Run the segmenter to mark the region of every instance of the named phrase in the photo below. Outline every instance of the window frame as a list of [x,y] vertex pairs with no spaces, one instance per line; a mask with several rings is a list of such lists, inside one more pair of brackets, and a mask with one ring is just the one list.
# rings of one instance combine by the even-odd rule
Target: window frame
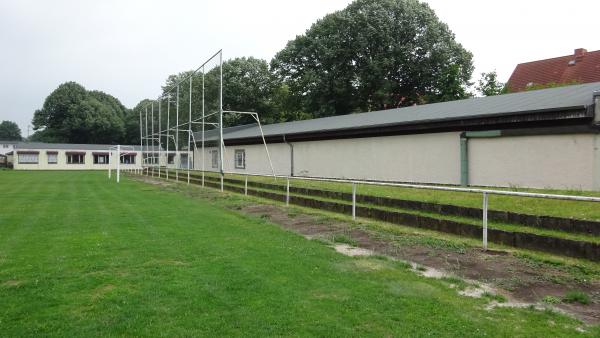
[[[58,152],[54,151],[48,151],[47,153],[46,151],[47,159],[47,164],[51,165],[54,164],[58,164]],[[54,161],[52,162],[50,159],[52,155],[54,157]]]
[[[234,154],[234,167],[237,169],[246,169],[246,156],[245,149],[235,149]],[[238,155],[241,155],[241,164],[237,161],[239,160]]]
[[158,163],[158,154],[156,153],[144,153],[142,159],[143,159],[143,163],[149,165],[154,165]]
[[[85,164],[85,160],[86,154],[81,152],[67,152],[66,155],[66,164],[71,165],[81,165]],[[82,161],[74,162],[72,160],[75,155],[76,156]]]
[[[131,164],[135,164],[136,154],[134,153],[130,153],[126,154],[123,154],[121,155],[119,160],[120,164],[131,165]],[[126,158],[126,157],[132,159],[128,163],[123,160]]]
[[[96,165],[109,165],[110,163],[110,158],[109,153],[105,152],[100,152],[102,153],[93,153],[93,164]],[[101,163],[98,160],[100,157],[105,158],[105,162]]]
[[[39,164],[39,152],[25,151],[23,152],[17,152],[17,160],[19,164]],[[31,161],[22,162],[20,154],[21,155],[35,155],[35,162]]]

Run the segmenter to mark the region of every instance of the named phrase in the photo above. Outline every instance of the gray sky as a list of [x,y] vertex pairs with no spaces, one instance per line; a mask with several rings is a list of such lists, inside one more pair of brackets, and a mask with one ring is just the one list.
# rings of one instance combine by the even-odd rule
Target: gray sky
[[[223,47],[225,59],[240,56],[252,56],[270,60],[289,40],[302,33],[315,21],[326,14],[345,7],[351,0],[225,0],[211,1],[55,0],[0,0],[0,120],[12,120],[18,123],[25,137],[34,111],[41,107],[46,96],[61,83],[74,80],[89,89],[101,90],[117,97],[128,107],[132,107],[142,99],[159,96],[161,85],[169,74],[194,68],[215,51]],[[575,48],[600,49],[598,14],[600,10],[600,1],[586,0],[554,1],[514,0],[493,1],[471,0],[426,0],[442,20],[446,22],[456,35],[458,41],[474,54],[476,79],[482,71],[497,70],[502,81],[506,82],[516,63],[570,54]]]

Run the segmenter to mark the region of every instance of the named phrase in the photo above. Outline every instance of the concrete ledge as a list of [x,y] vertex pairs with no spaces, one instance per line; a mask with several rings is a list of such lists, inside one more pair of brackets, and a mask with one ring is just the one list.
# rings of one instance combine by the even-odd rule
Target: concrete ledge
[[[488,241],[517,248],[535,250],[565,256],[588,259],[594,261],[600,261],[600,244],[520,232],[512,232],[496,229],[488,229]],[[357,216],[407,226],[417,227],[432,230],[473,238],[482,238],[482,228],[476,225],[393,211],[378,209],[373,207],[357,206],[356,210]],[[290,204],[344,214],[351,214],[352,205],[330,201],[322,201],[300,196],[290,195]],[[285,195],[280,193],[257,190],[248,188],[248,195],[274,200],[285,203]],[[244,194],[244,188],[225,184],[224,189],[230,191]],[[220,189],[220,184],[210,179],[205,179],[205,186]],[[194,184],[201,184],[200,180],[191,178],[190,182]],[[187,179],[181,177],[180,182]]]

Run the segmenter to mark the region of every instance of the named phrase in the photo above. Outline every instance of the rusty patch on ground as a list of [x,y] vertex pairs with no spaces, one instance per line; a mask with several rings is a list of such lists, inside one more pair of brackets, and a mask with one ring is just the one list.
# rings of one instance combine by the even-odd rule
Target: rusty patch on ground
[[546,295],[561,297],[573,289],[585,291],[593,299],[590,305],[573,304],[555,304],[556,307],[590,324],[600,323],[600,286],[598,282],[560,284],[552,281],[564,277],[566,273],[552,267],[532,265],[506,252],[483,251],[479,249],[469,249],[459,252],[450,249],[436,248],[415,244],[398,244],[361,229],[351,228],[341,222],[333,221],[322,222],[317,216],[301,213],[290,215],[287,209],[273,205],[258,204],[241,208],[242,212],[256,216],[268,218],[272,222],[310,238],[320,237],[329,238],[340,233],[356,242],[357,246],[375,253],[416,263],[448,275],[454,275],[467,279],[486,283],[500,290],[513,303],[540,303]]

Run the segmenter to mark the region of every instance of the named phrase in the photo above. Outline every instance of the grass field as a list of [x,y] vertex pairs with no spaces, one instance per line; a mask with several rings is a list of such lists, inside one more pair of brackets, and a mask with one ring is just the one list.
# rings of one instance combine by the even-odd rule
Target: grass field
[[343,256],[319,241],[311,241],[258,218],[251,218],[223,208],[211,201],[189,197],[124,178],[120,185],[107,182],[104,172],[26,172],[0,171],[0,336],[82,336],[105,335],[146,336],[281,336],[431,336],[564,337],[600,335],[599,327],[586,327],[574,319],[549,311],[508,308],[486,309],[489,300],[459,296],[445,281],[418,276],[403,263],[375,257],[355,258]]

